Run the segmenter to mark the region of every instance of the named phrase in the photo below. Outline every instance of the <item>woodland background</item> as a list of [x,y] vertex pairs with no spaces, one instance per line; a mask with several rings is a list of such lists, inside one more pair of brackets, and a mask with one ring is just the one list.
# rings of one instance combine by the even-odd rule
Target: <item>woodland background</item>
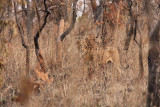
[[[159,44],[160,28],[160,0],[0,0],[0,106],[3,107],[72,107],[153,107],[160,107],[160,84],[159,80],[160,76]],[[122,73],[119,72],[118,68],[112,60],[103,61],[104,52],[108,47],[112,47],[118,51],[119,56],[109,56],[114,59],[120,58],[120,68]]]

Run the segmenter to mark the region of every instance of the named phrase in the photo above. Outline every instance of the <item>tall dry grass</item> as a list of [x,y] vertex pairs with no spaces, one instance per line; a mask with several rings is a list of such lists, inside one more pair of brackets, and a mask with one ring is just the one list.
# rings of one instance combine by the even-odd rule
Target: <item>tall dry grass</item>
[[[147,50],[148,46],[146,45],[143,49],[143,59],[145,72],[142,80],[138,82],[135,81],[138,76],[139,69],[138,52],[138,47],[134,41],[131,41],[130,46],[128,52],[123,50],[124,46],[124,41],[126,36],[125,32],[125,28],[121,28],[116,31],[119,37],[117,47],[120,57],[120,61],[123,66],[130,65],[127,69],[122,70],[123,74],[117,82],[117,76],[118,72],[115,66],[111,63],[101,64],[97,61],[92,61],[91,54],[95,52],[89,53],[85,58],[85,51],[81,50],[84,45],[82,42],[91,35],[95,35],[95,30],[91,19],[85,18],[80,20],[76,23],[75,27],[71,33],[67,36],[62,45],[62,68],[56,68],[56,38],[57,32],[56,27],[53,23],[49,23],[44,30],[39,41],[42,55],[44,56],[44,60],[47,68],[47,72],[49,72],[49,76],[53,77],[53,82],[49,84],[47,82],[42,85],[38,88],[34,90],[29,97],[28,102],[24,104],[18,103],[10,100],[19,92],[20,87],[19,86],[22,76],[25,71],[25,49],[21,45],[20,36],[14,37],[11,41],[9,51],[9,56],[5,59],[6,61],[4,75],[4,83],[1,87],[0,91],[2,106],[7,107],[71,107],[145,107],[146,98],[147,92],[147,79],[148,75],[147,70]],[[37,75],[34,70],[37,64],[37,61],[34,50],[34,44],[31,49],[31,64],[30,62],[31,67],[30,74],[31,78]],[[109,34],[106,39],[111,39],[107,42],[106,46],[111,47],[114,42],[114,38],[111,35],[113,31],[109,30],[108,32]],[[101,46],[97,39],[95,45],[96,46]],[[88,62],[86,59],[86,57],[89,57]]]

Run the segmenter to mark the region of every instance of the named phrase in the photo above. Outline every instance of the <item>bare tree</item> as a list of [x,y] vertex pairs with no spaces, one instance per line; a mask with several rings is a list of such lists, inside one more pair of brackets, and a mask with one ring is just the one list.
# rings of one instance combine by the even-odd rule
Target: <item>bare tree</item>
[[56,52],[57,56],[57,66],[60,67],[61,67],[62,59],[62,48],[61,50],[62,46],[61,40],[59,40],[59,37],[63,34],[64,30],[64,27],[65,19],[67,15],[66,11],[67,9],[66,3],[67,1],[66,2],[63,0],[60,1],[60,7],[59,5],[60,11],[59,12],[60,16],[59,19],[60,17],[58,30],[57,41],[57,49],[56,47],[57,51],[57,54]]
[[70,33],[73,28],[76,21],[77,14],[76,9],[76,5],[78,0],[74,0],[73,5],[73,10],[72,17],[72,21],[69,27],[70,28],[66,28],[68,29],[61,35],[60,36],[59,40],[63,41],[66,36]]
[[45,11],[45,15],[43,23],[38,30],[35,36],[34,37],[34,38],[35,52],[38,60],[41,67],[41,69],[44,73],[45,71],[45,66],[43,57],[40,51],[38,40],[40,36],[41,31],[42,31],[47,23],[47,19],[50,14],[50,13],[47,7],[46,0],[44,0],[43,3],[44,3]]
[[57,63],[58,67],[61,67],[62,59],[62,42],[66,36],[70,33],[73,28],[76,21],[76,16],[77,16],[76,12],[77,14],[76,9],[76,5],[78,0],[74,0],[73,3],[73,7],[72,20],[70,25],[66,30],[65,32],[64,29],[64,25],[66,14],[67,9],[66,6],[66,2],[65,4],[64,0],[61,0],[61,6],[60,4],[61,10],[60,8],[61,12],[60,10],[61,13],[59,19],[60,17],[59,24],[59,28],[57,40]]
[[15,17],[18,28],[18,29],[20,33],[22,44],[22,45],[26,50],[26,77],[29,77],[30,63],[30,52],[29,47],[26,43],[24,39],[24,35],[25,37],[24,32],[18,18],[17,13],[17,4],[18,3],[14,2],[14,7]]
[[[14,7],[16,22],[18,27],[18,31],[19,30],[22,42],[22,46],[26,49],[26,73],[27,77],[29,76],[30,64],[30,49],[31,43],[32,39],[31,41],[31,35],[32,37],[31,33],[30,33],[33,22],[33,20],[35,17],[35,13],[36,13],[39,26],[38,25],[38,29],[34,37],[35,52],[38,60],[40,64],[42,70],[45,71],[44,68],[45,68],[43,58],[41,53],[40,53],[38,40],[41,32],[47,23],[47,19],[50,13],[47,7],[46,0],[43,1],[43,4],[45,9],[43,11],[45,15],[42,25],[40,23],[40,14],[38,8],[39,8],[39,4],[37,3],[40,3],[36,1],[30,1],[28,0],[27,3],[27,7],[26,9],[23,3],[22,4],[22,12],[26,13],[22,16],[24,16],[24,20],[26,17],[26,20],[23,21],[26,22],[25,26],[26,30],[23,29],[24,25],[23,27],[20,21],[19,22],[17,8],[18,7],[17,2],[14,2]],[[25,38],[25,34],[27,34],[27,37],[25,41]],[[33,5],[31,7],[31,2],[32,2]],[[24,32],[27,31],[26,33]]]

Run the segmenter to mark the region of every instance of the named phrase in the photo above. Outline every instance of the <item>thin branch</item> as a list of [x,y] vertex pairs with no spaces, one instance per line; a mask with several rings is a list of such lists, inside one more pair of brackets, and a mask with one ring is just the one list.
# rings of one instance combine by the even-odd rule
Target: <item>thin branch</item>
[[84,4],[83,4],[84,6],[83,11],[83,15],[85,12],[85,5],[86,1],[84,0]]
[[140,37],[139,50],[139,75],[140,79],[142,79],[144,72],[143,60],[143,56],[142,45],[142,35],[140,30],[137,24],[136,29],[138,30]]

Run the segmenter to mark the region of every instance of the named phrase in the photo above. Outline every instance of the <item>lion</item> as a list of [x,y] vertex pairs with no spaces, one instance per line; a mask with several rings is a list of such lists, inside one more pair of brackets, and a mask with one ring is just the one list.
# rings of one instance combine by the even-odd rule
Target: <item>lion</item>
[[121,75],[122,71],[121,73],[122,69],[122,66],[121,66],[119,53],[117,49],[118,48],[112,47],[106,46],[108,47],[104,48],[101,46],[97,46],[95,41],[94,38],[95,37],[90,37],[92,38],[87,38],[81,41],[81,49],[84,54],[83,53],[84,57],[83,56],[85,63],[86,61],[88,65],[89,62],[93,62],[93,63],[97,62],[103,64],[107,64],[109,62],[113,63],[113,64],[120,73]]
[[97,60],[99,57],[96,56],[101,56],[100,57],[100,61],[102,64],[107,64],[109,62],[113,63],[113,64],[120,73],[121,75],[121,67],[120,58],[118,50],[114,47],[106,47],[106,49],[104,49],[100,47],[99,49],[98,47],[96,54],[95,52],[94,57],[96,57],[97,57],[98,58],[95,58]]

